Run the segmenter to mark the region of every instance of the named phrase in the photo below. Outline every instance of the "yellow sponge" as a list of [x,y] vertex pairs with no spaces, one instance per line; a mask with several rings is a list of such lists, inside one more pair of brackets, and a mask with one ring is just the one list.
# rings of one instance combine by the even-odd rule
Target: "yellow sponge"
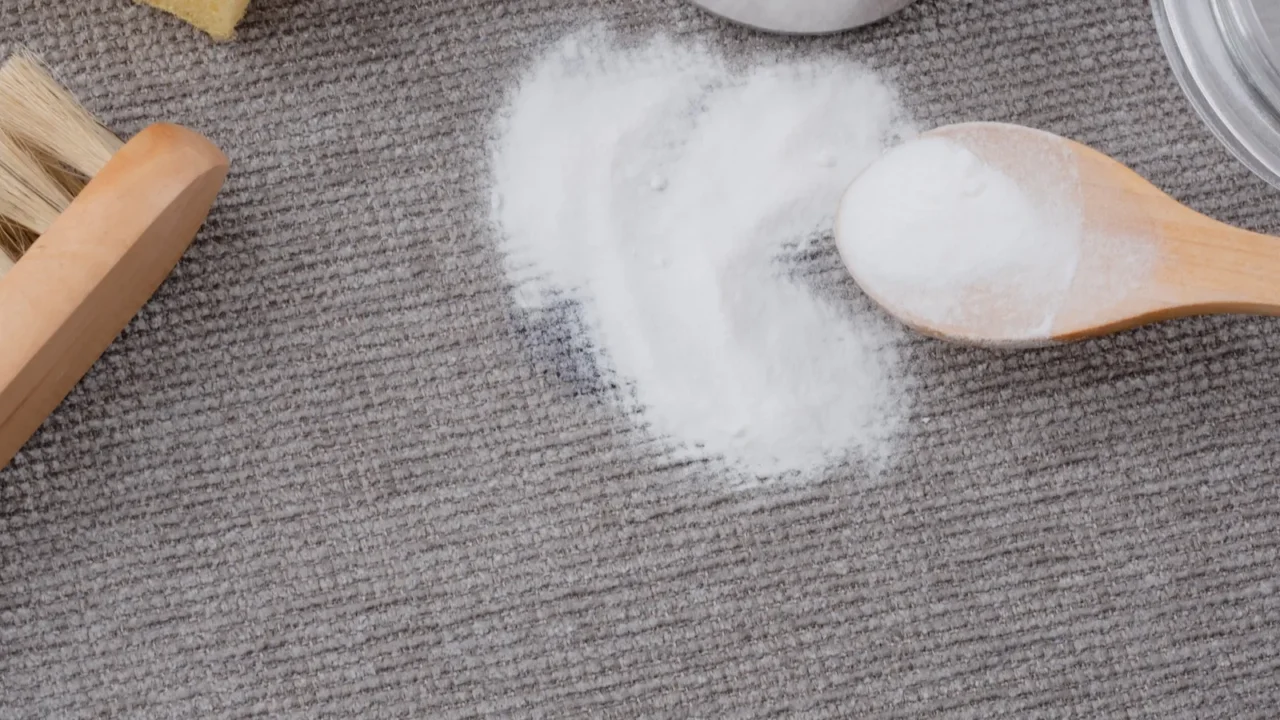
[[234,29],[245,13],[249,0],[141,0],[141,2],[171,13],[199,28],[217,40],[230,40],[234,34]]

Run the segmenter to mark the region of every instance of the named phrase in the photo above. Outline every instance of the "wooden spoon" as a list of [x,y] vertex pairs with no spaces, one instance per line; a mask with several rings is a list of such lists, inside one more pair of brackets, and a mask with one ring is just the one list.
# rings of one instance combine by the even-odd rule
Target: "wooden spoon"
[[[1074,177],[1069,185],[1056,184],[1062,204],[1078,204],[1081,227],[1078,262],[1061,297],[1044,299],[1054,307],[1027,307],[1026,298],[1003,295],[999,287],[972,287],[964,296],[964,312],[922,313],[906,287],[896,287],[864,274],[848,252],[845,222],[837,225],[837,239],[850,270],[868,295],[905,323],[928,335],[975,344],[1029,346],[1086,339],[1172,318],[1210,314],[1251,314],[1280,315],[1280,239],[1229,226],[1185,207],[1122,164],[1082,144],[1038,130],[998,123],[970,123],[939,128],[921,137],[954,141],[1023,187],[1045,189],[1044,175],[1058,171],[1046,166],[1059,162]],[[1142,271],[1116,273],[1116,268],[1136,256],[1144,257]],[[1025,321],[1028,315],[1047,318],[1040,326]],[[857,181],[849,192],[857,192]]]

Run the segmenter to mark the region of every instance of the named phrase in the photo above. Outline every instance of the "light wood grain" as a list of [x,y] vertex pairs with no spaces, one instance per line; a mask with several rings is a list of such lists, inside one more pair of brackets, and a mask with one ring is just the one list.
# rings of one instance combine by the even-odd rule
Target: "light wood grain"
[[141,132],[121,149],[48,230],[0,280],[0,432],[0,465],[7,464],[98,358],[166,278],[195,237],[229,171],[227,158],[203,136],[181,127],[158,123]]
[[[1153,270],[1122,295],[1083,292],[1079,281],[1054,322],[1054,340],[1069,341],[1108,334],[1156,322],[1190,316],[1214,314],[1280,314],[1280,239],[1233,227],[1185,207],[1131,169],[1100,152],[1082,144],[1059,138],[1074,154],[1078,162],[1086,227],[1102,237],[1130,237],[1153,244],[1155,259]],[[1086,245],[1083,252],[1098,251]]]

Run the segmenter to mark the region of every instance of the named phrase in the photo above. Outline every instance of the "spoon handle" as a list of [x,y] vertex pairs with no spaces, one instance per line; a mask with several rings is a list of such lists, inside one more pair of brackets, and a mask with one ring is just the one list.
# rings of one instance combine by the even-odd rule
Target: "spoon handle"
[[1236,228],[1195,213],[1189,213],[1187,217],[1163,227],[1167,260],[1161,275],[1162,283],[1172,295],[1168,299],[1182,310],[1181,314],[1246,314],[1280,315],[1280,238]]

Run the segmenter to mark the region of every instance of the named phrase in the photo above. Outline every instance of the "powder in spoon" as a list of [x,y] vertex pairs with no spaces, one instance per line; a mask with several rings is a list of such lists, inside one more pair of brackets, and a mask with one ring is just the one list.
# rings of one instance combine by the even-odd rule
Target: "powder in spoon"
[[858,178],[845,195],[838,218],[840,251],[864,288],[875,297],[891,298],[895,307],[932,326],[969,326],[985,318],[971,318],[972,313],[1002,312],[1001,325],[1013,337],[1048,337],[1055,317],[1073,281],[1080,261],[1083,227],[1077,175],[1068,155],[1036,157],[1036,177],[1014,179],[957,142],[939,137],[926,137],[895,148]]
[[502,115],[492,156],[494,215],[518,304],[529,313],[553,313],[568,298],[578,305],[583,322],[573,343],[590,346],[596,368],[623,388],[618,406],[686,457],[720,459],[749,478],[811,473],[843,460],[879,461],[885,459],[902,418],[905,390],[893,333],[876,313],[860,312],[819,292],[786,261],[788,250],[812,250],[828,238],[841,191],[905,129],[893,93],[871,73],[849,62],[763,62],[750,70],[731,70],[709,50],[661,38],[624,50],[600,32],[568,38],[535,63],[523,77]]

